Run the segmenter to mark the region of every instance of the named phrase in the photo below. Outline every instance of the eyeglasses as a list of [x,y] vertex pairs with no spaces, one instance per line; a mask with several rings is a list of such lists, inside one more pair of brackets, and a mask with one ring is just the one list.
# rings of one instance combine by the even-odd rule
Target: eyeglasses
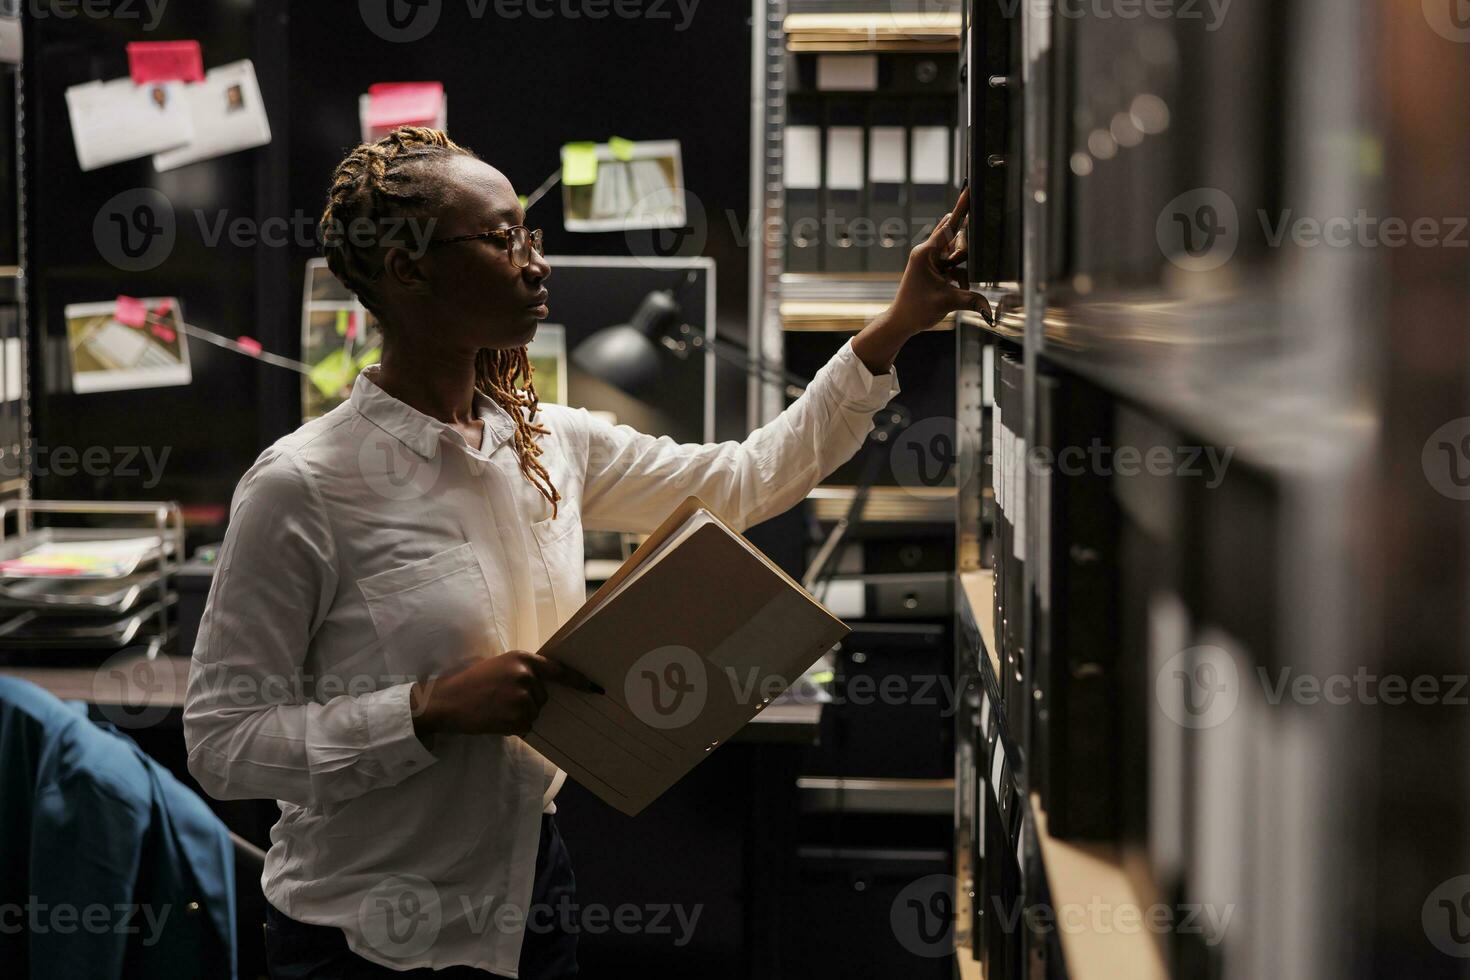
[[522,225],[478,233],[428,241],[429,247],[488,239],[494,239],[507,243],[511,264],[518,269],[526,268],[531,262],[531,249],[538,255],[544,255],[543,247],[544,235],[541,229],[529,229]]

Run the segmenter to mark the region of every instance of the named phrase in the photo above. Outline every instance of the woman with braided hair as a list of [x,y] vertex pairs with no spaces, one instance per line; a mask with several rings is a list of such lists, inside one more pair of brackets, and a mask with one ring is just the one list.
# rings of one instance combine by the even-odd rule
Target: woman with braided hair
[[330,269],[376,315],[384,334],[382,359],[359,373],[348,400],[267,448],[240,481],[194,652],[184,717],[190,771],[219,799],[270,798],[281,806],[262,881],[268,901],[267,952],[273,977],[500,976],[526,979],[575,976],[579,917],[570,862],[552,815],[565,774],[523,741],[555,683],[595,697],[613,696],[535,651],[585,600],[582,529],[649,532],[684,498],[695,493],[740,530],[787,510],[864,443],[876,412],[900,390],[891,362],[907,339],[959,308],[984,309],[984,299],[969,290],[957,237],[968,195],[912,253],[893,305],[838,350],[791,407],[741,441],[685,445],[598,420],[583,409],[539,404],[525,347],[548,312],[550,267],[507,178],[437,130],[405,127],[352,151],[334,173],[320,232]]

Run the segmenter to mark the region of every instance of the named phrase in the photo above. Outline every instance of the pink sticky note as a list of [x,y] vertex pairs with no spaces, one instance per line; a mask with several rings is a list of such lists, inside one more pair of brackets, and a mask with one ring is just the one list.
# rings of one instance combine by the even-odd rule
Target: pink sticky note
[[172,302],[170,298],[162,298],[155,304],[153,312],[158,317],[166,317],[172,312]]
[[380,83],[372,85],[369,90],[368,126],[372,128],[392,128],[402,125],[431,123],[436,120],[444,97],[444,88],[442,82],[415,82],[411,83]]
[[134,42],[127,45],[131,78],[135,84],[172,81],[199,82],[204,80],[204,74],[201,49],[198,41],[170,41],[166,42]]
[[137,328],[143,328],[147,317],[147,312],[144,304],[140,299],[120,295],[116,297],[113,318],[120,323]]
[[350,341],[355,339],[357,335],[357,316],[356,312],[349,312],[346,328],[346,339]]
[[237,337],[236,341],[245,351],[253,356],[257,356],[261,353],[263,349],[261,344],[253,338],[242,335]]
[[167,343],[172,343],[176,340],[177,336],[175,331],[165,326],[157,324],[150,325],[151,332],[160,339]]

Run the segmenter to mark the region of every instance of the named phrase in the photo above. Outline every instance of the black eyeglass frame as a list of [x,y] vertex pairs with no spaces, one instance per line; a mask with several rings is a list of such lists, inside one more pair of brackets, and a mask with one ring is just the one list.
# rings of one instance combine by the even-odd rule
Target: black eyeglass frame
[[514,240],[514,234],[517,230],[524,231],[528,248],[543,256],[544,234],[542,229],[532,229],[524,225],[516,225],[505,228],[485,232],[431,240],[425,244],[429,247],[490,239],[502,240],[508,244],[507,253],[513,267],[520,269],[526,268],[530,263],[530,256],[528,251],[525,263],[517,263],[515,259],[516,250]]

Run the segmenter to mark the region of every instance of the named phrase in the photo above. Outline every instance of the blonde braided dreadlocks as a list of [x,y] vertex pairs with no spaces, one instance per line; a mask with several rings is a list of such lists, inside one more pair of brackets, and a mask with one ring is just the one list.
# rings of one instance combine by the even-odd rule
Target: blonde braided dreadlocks
[[[401,127],[375,143],[358,145],[336,168],[321,223],[322,248],[331,272],[380,319],[384,320],[375,286],[383,271],[384,254],[390,245],[408,243],[390,240],[409,219],[429,220],[444,203],[444,188],[433,164],[455,155],[479,159],[474,152],[453,142],[443,131],[418,127]],[[507,410],[517,423],[512,443],[523,474],[551,505],[554,520],[560,497],[540,459],[542,449],[535,437],[549,431],[535,422],[539,404],[526,346],[508,350],[483,348],[477,352],[475,388]],[[375,229],[369,237],[357,232],[363,227]]]

